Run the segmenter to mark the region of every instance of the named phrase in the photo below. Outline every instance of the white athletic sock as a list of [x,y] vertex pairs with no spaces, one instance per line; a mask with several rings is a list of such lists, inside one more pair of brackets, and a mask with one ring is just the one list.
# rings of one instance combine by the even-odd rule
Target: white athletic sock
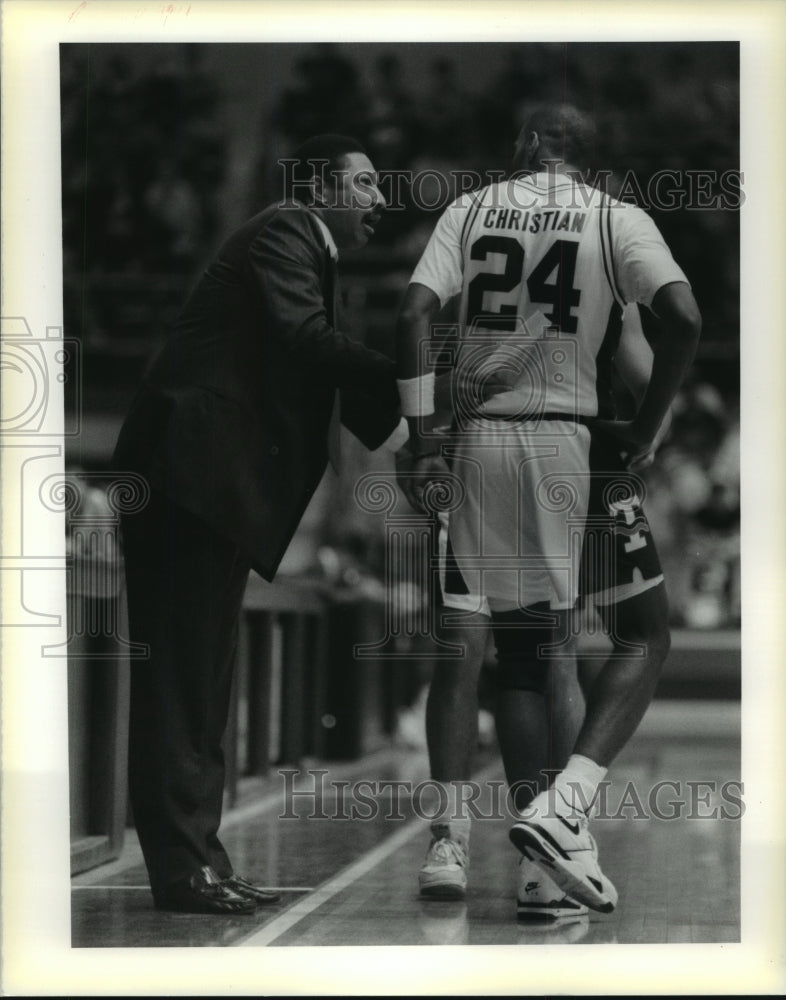
[[470,819],[466,805],[462,800],[460,784],[446,782],[438,784],[445,794],[446,807],[431,821],[431,830],[433,838],[438,839],[446,837],[460,843],[466,852],[469,852],[470,829]]
[[572,754],[569,759],[565,768],[555,779],[554,786],[574,808],[591,815],[591,803],[595,797],[600,783],[607,773],[607,768],[598,765],[590,759],[582,755]]

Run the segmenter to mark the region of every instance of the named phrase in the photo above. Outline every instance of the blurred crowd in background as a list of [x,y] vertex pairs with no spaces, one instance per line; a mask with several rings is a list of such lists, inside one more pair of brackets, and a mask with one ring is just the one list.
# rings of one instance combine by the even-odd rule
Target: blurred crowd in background
[[[669,43],[539,44],[490,44],[480,73],[477,45],[420,45],[416,72],[404,45],[375,46],[372,59],[359,44],[290,46],[265,79],[264,95],[244,90],[229,58],[218,68],[208,46],[62,45],[61,49],[62,168],[65,335],[81,341],[83,371],[82,419],[117,427],[152,351],[160,344],[193,280],[228,230],[281,195],[281,160],[309,135],[332,130],[360,137],[379,171],[436,172],[449,179],[456,170],[506,170],[518,129],[530,110],[543,101],[567,100],[594,114],[600,130],[596,169],[635,175],[641,192],[658,170],[713,172],[705,195],[719,195],[722,175],[739,169],[739,78],[737,45]],[[662,210],[647,206],[691,282],[704,317],[703,340],[693,373],[677,401],[672,429],[653,467],[647,471],[647,507],[666,570],[675,624],[708,629],[739,624],[739,213],[731,208]],[[392,352],[396,304],[437,217],[403,187],[401,208],[387,213],[372,248],[344,262],[344,291],[353,334]],[[384,520],[353,510],[351,478],[370,466],[357,452],[342,484],[327,484],[323,509],[307,520],[289,571],[331,575],[339,585],[374,588],[385,572]],[[107,447],[73,452],[72,465],[100,469],[110,456]]]

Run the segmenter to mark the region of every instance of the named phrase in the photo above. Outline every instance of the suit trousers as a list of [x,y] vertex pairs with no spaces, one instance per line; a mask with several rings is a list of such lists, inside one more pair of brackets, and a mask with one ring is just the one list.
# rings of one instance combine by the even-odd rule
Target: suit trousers
[[129,744],[129,783],[133,814],[154,896],[161,896],[167,886],[210,864],[222,878],[232,874],[232,865],[217,835],[221,817],[225,770],[222,740],[227,723],[238,623],[251,562],[236,546],[213,530],[208,524],[155,492],[145,510],[122,519],[130,631],[131,640],[149,646],[148,658],[132,662]]

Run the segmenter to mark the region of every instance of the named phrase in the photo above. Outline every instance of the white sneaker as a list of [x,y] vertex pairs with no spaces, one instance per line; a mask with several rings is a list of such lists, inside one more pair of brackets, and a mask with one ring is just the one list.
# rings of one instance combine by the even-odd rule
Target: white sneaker
[[523,920],[546,920],[553,921],[561,918],[574,919],[587,915],[588,910],[586,906],[568,897],[545,871],[526,856],[519,861],[517,900],[517,918]]
[[432,840],[424,863],[419,872],[420,895],[433,898],[454,899],[463,899],[466,894],[468,861],[467,853],[458,841],[444,838]]
[[579,942],[588,935],[590,927],[589,917],[586,913],[580,917],[567,917],[550,921],[519,921],[516,926],[521,935],[520,944],[574,944]]
[[618,892],[599,867],[596,843],[588,829],[588,820],[585,814],[568,803],[557,788],[553,787],[537,796],[510,830],[510,839],[518,849],[544,868],[556,884],[568,895],[577,901],[601,912],[611,912],[617,904]]

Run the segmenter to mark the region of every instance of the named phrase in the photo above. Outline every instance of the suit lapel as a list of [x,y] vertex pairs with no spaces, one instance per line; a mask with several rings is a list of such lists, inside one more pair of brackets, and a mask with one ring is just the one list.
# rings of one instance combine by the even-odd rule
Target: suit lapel
[[[325,301],[328,318],[335,331],[339,328],[340,291],[339,286],[337,260],[331,255],[330,250],[326,248],[325,291]],[[341,411],[340,392],[336,390],[334,396],[331,415],[328,428],[328,452],[331,465],[336,473],[340,475],[341,467],[340,428],[341,424]]]
[[339,325],[340,295],[337,261],[332,256],[330,251],[326,248],[325,289],[326,310],[330,322],[334,329],[338,329]]

